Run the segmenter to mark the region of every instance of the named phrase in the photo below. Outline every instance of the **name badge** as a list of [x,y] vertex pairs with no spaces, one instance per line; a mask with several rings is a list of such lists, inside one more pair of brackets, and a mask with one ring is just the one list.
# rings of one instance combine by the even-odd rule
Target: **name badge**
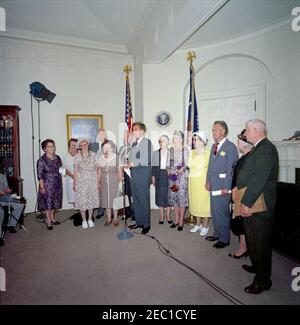
[[223,179],[226,178],[226,174],[219,174],[219,178]]

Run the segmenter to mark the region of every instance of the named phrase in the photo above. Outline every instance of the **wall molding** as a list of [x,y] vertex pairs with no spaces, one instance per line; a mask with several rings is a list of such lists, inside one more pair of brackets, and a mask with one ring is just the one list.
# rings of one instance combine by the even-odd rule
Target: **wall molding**
[[87,49],[117,53],[128,54],[127,48],[125,45],[108,43],[69,37],[58,35],[29,31],[18,29],[11,28],[7,28],[7,31],[0,34],[0,37],[16,39],[39,42],[44,43],[61,45]]
[[39,62],[49,62],[67,65],[78,65],[96,68],[106,68],[106,64],[108,57],[110,60],[110,68],[115,66],[119,68],[120,64],[120,57],[125,63],[132,64],[133,60],[132,56],[126,53],[122,54],[85,48],[58,44],[33,41],[22,39],[8,38],[0,36],[0,56],[2,59],[6,59],[29,60]]

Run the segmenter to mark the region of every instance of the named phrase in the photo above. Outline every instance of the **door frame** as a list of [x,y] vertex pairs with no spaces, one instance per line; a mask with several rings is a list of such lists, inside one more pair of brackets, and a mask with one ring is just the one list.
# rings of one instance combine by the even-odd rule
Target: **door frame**
[[[245,86],[226,89],[227,90],[222,90],[210,92],[202,92],[196,91],[196,95],[198,110],[198,115],[201,119],[201,109],[199,112],[199,102],[202,100],[213,100],[234,97],[245,96],[250,95],[254,95],[256,99],[256,109],[254,113],[255,118],[262,119],[260,120],[266,121],[266,81],[261,83],[251,84]],[[184,126],[184,130],[186,129],[186,125],[188,114],[188,98],[185,98],[184,102],[185,112]]]

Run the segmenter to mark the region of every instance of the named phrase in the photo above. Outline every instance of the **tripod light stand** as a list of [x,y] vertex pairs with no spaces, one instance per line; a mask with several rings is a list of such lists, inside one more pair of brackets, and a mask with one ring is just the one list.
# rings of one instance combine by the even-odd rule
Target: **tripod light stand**
[[[37,101],[38,105],[38,137],[39,153],[39,157],[41,157],[41,149],[40,116],[40,102],[45,100],[49,103],[51,103],[55,97],[57,95],[56,94],[47,89],[43,84],[37,81],[34,82],[30,84],[31,104],[32,126],[32,141],[33,163],[33,168],[34,180],[36,189],[36,193],[38,193],[37,185],[36,173],[34,163],[34,138],[35,140],[34,133],[33,111],[32,106],[33,108],[33,98]],[[38,216],[37,217],[37,221],[44,222],[45,218],[45,217],[42,213]]]

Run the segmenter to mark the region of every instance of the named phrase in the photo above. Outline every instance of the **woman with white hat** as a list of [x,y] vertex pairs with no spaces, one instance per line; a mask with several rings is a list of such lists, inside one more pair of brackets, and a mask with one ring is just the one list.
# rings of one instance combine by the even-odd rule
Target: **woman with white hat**
[[193,139],[194,149],[191,151],[188,162],[188,166],[190,171],[189,176],[189,206],[190,214],[197,218],[197,224],[189,231],[195,234],[198,230],[200,232],[200,236],[206,236],[208,232],[209,228],[210,208],[210,194],[205,188],[206,179],[206,175],[208,167],[210,151],[204,149],[207,143],[207,139],[205,134],[203,131],[199,131],[193,134]]
[[[98,208],[100,204],[99,195],[99,167],[97,162],[95,153],[91,152],[89,149],[90,142],[88,138],[83,138],[78,141],[78,145],[80,152],[75,156],[74,163],[74,175],[73,188],[75,192],[75,209],[80,210],[81,215],[82,219],[82,228],[86,229],[89,227],[94,227],[94,224],[92,216],[93,214],[93,209]],[[86,219],[86,210],[88,210],[88,222]]]

